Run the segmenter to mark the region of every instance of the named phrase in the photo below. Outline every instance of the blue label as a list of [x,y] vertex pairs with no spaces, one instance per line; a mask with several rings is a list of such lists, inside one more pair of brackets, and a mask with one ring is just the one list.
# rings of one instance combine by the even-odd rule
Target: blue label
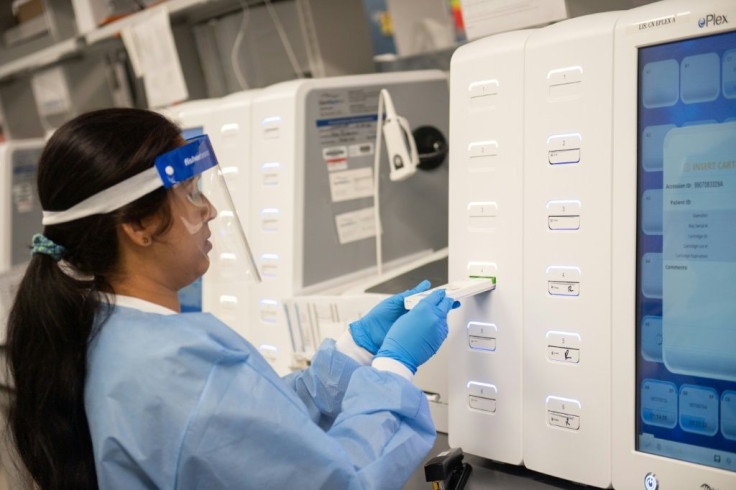
[[320,119],[316,121],[316,127],[322,127],[338,125],[342,125],[360,123],[373,123],[377,121],[377,114],[368,114],[368,115],[345,117],[326,119]]
[[207,135],[203,135],[187,140],[188,143],[178,148],[158,156],[155,161],[155,165],[161,178],[165,188],[169,188],[176,184],[192,178],[217,165],[218,163],[210,141]]

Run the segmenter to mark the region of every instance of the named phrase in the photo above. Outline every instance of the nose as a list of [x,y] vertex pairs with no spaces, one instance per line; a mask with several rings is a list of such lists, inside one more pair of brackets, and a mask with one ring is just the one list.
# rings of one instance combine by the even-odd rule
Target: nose
[[208,222],[212,220],[216,217],[218,213],[215,207],[209,199],[205,197],[206,205],[203,210],[204,216],[204,222]]

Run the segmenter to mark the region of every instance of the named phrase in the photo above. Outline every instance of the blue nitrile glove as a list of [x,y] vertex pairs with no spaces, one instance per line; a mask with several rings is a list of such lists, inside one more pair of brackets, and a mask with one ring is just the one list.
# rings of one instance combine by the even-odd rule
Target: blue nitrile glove
[[397,320],[388,332],[376,357],[387,357],[399,361],[415,374],[418,367],[432,357],[440,347],[448,334],[447,315],[457,302],[450,297],[446,297],[445,290],[441,289],[433,292],[428,296],[420,301],[411,311]]
[[350,324],[350,331],[353,339],[357,345],[367,350],[372,354],[376,354],[383,342],[386,334],[397,319],[408,311],[404,307],[404,299],[409,296],[428,290],[431,286],[429,280],[424,280],[414,288],[387,298],[373,308],[364,316],[355,322]]

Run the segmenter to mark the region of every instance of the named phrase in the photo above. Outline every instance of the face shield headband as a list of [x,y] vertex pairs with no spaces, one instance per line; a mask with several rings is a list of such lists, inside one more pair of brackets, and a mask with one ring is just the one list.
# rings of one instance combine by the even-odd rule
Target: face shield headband
[[93,195],[64,211],[43,211],[42,225],[46,226],[64,223],[98,214],[110,213],[162,187],[169,189],[201,175],[202,192],[222,216],[217,218],[221,223],[214,223],[215,228],[213,238],[217,238],[222,245],[216,249],[226,262],[240,262],[235,269],[240,269],[246,277],[244,279],[260,281],[260,277],[248,243],[237,216],[230,194],[219,167],[217,159],[208,136],[200,135],[186,140],[186,144],[156,157],[154,166],[123,181]]
[[59,224],[72,221],[97,214],[105,214],[116,210],[140,198],[161,187],[169,188],[176,184],[192,178],[218,165],[216,158],[207,134],[186,140],[187,144],[156,157],[153,167],[93,195],[64,211],[43,211],[42,225],[46,226]]

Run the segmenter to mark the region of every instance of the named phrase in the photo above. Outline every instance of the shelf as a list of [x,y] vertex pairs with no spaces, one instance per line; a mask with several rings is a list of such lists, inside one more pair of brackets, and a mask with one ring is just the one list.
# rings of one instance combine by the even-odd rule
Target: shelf
[[[170,18],[174,20],[186,16],[206,17],[210,15],[220,15],[225,12],[241,8],[241,0],[167,0],[157,5],[129,15],[123,18],[94,30],[86,34],[62,41],[50,46],[10,61],[0,64],[0,80],[21,72],[36,69],[53,63],[64,57],[82,50],[94,44],[117,37],[123,29],[147,18],[158,5],[166,5]],[[248,4],[252,6],[263,2],[263,0],[246,0]],[[275,2],[280,0],[271,0]]]
[[216,4],[226,4],[239,5],[232,0],[169,0],[157,5],[132,14],[90,32],[85,35],[86,43],[93,44],[106,39],[117,36],[125,28],[147,18],[160,5],[166,5],[170,17],[174,17],[178,14],[188,12],[199,7]]
[[83,47],[83,41],[78,38],[71,38],[17,59],[0,65],[0,79],[6,78],[14,74],[24,71],[45,66],[55,62],[64,57],[77,52]]

